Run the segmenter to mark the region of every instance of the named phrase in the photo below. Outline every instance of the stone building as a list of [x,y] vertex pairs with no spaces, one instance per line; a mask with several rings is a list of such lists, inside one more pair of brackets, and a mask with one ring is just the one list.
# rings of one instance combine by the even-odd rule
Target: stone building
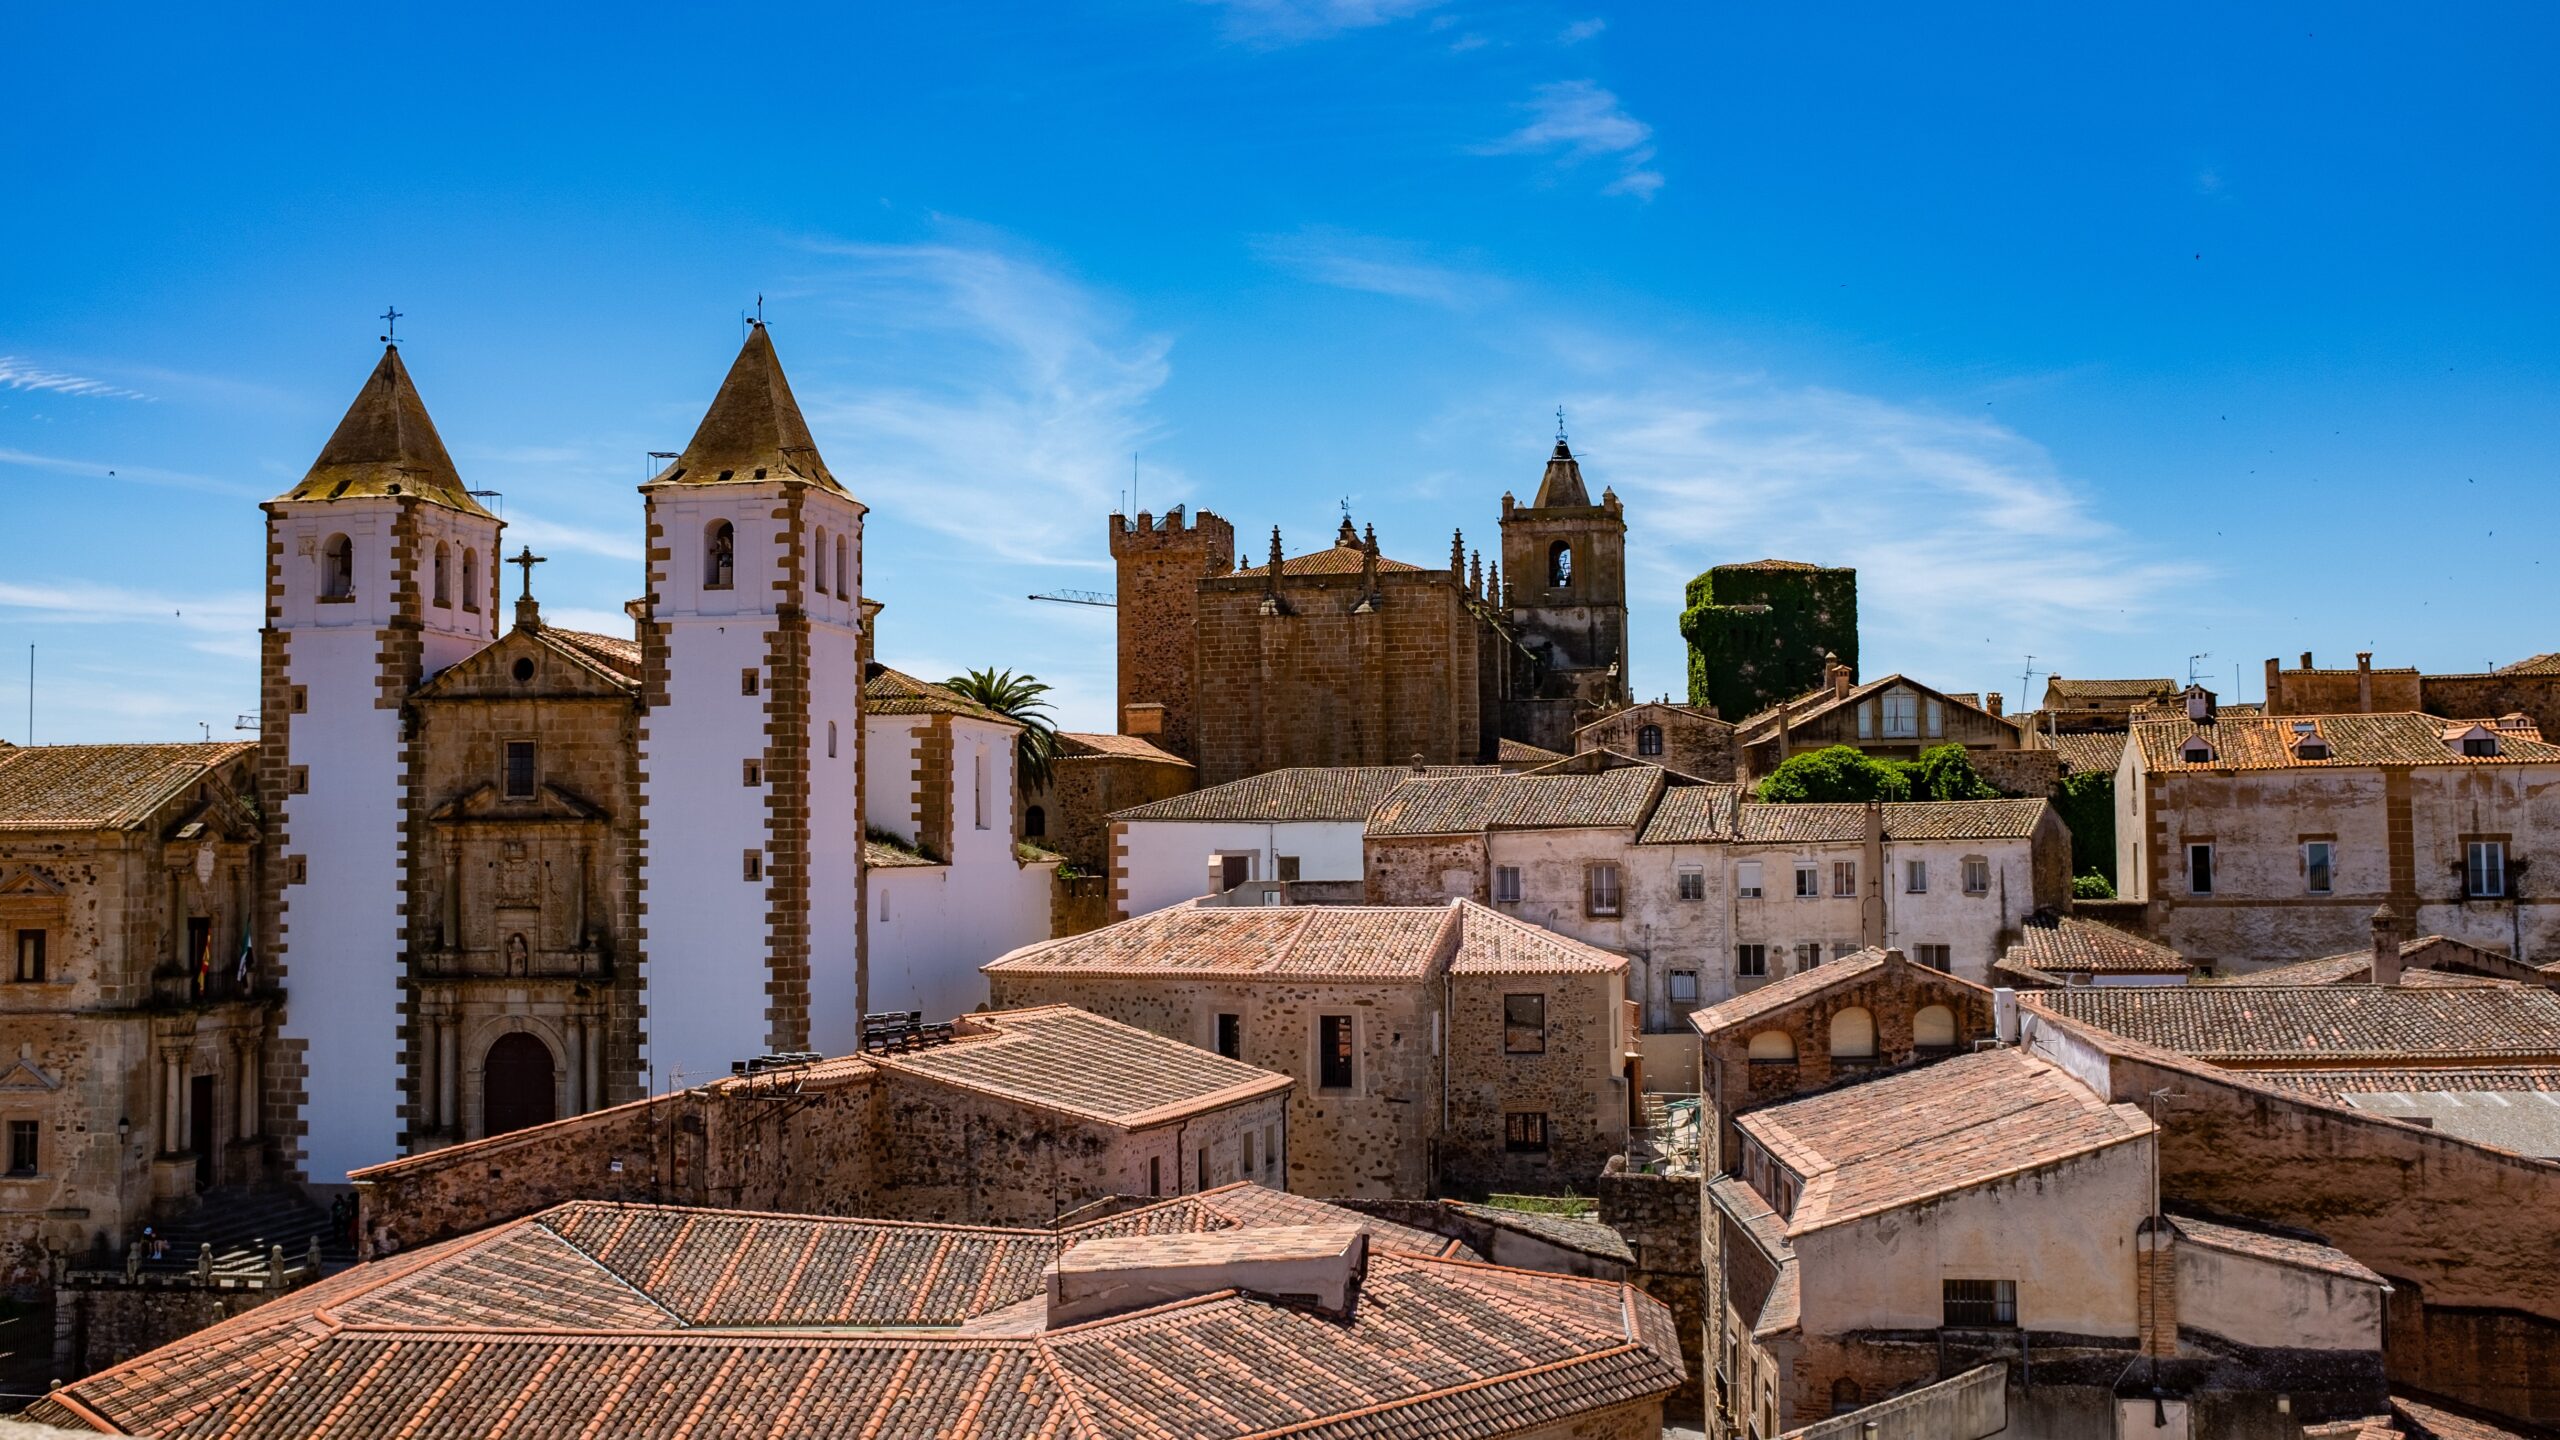
[[1858,660],[1856,572],[1783,559],[1717,566],[1689,581],[1680,630],[1689,647],[1689,701],[1724,717],[1747,717],[1824,683],[1826,665],[1835,658],[1855,670]]
[[2388,1406],[2382,1354],[2386,1284],[2379,1274],[2314,1234],[2219,1217],[2159,1212],[2149,1183],[2158,1129],[2140,1107],[2092,1090],[2064,1065],[2005,1046],[1750,1111],[1738,1117],[1739,1145],[1727,1172],[1708,1181],[1716,1434],[1768,1436],[1993,1362],[2010,1370],[2010,1433],[2091,1436],[2289,1434],[2305,1423],[2373,1415]]
[[952,690],[870,661],[863,691],[863,797],[866,832],[865,917],[868,1011],[915,1011],[938,1020],[983,1006],[986,988],[977,968],[987,957],[1048,936],[1057,860],[1042,852],[1024,852],[1015,839],[1019,723]]
[[1708,711],[1665,701],[1637,703],[1585,724],[1573,733],[1573,748],[1576,754],[1604,751],[1659,765],[1677,774],[1701,781],[1730,782],[1736,778],[1735,727]]
[[2358,652],[2354,669],[2316,668],[2312,652],[2304,651],[2298,668],[2286,669],[2272,656],[2265,662],[2267,714],[2287,717],[2332,714],[2418,711],[2442,717],[2524,716],[2542,733],[2560,733],[2560,654],[2537,655],[2487,672],[2427,674],[2414,667],[2374,667],[2371,652]]
[[2003,715],[1998,694],[1985,697],[1941,691],[1898,674],[1859,684],[1850,665],[1835,661],[1827,663],[1822,686],[1738,721],[1736,743],[1742,780],[1754,784],[1794,754],[1844,745],[1883,759],[1914,760],[1923,750],[1950,743],[1962,745],[1980,777],[2007,795],[2046,795],[2061,770],[2055,755]]
[[1206,1440],[1302,1433],[1357,1440],[1459,1435],[1484,1440],[1652,1440],[1663,1432],[1663,1399],[1685,1376],[1678,1336],[1665,1308],[1626,1283],[1497,1267],[1445,1254],[1445,1244],[1347,1211],[1240,1186],[1052,1229],[899,1224],[875,1219],[708,1212],[657,1205],[578,1202],[355,1270],[47,1396],[30,1418],[95,1434],[223,1434],[235,1440],[370,1440],[406,1427],[421,1435],[602,1434],[646,1440],[753,1434],[775,1440],[937,1436],[957,1440],[1176,1434]]
[[1026,792],[1022,835],[1057,853],[1086,875],[1103,876],[1111,869],[1111,815],[1194,790],[1197,772],[1191,763],[1140,736],[1061,731],[1047,785]]
[[2135,707],[2174,699],[2182,688],[2171,678],[2106,679],[2072,678],[2050,675],[2038,713],[2052,733],[2081,733],[2125,730]]
[[0,1180],[0,1283],[18,1293],[43,1285],[48,1254],[83,1260],[98,1246],[116,1246],[159,1207],[194,1197],[203,1187],[252,1183],[270,1173],[259,1069],[276,994],[252,932],[259,885],[261,813],[255,798],[254,742],[0,747],[0,998],[0,1122],[8,1148]]
[[1505,497],[1502,557],[1488,570],[1456,535],[1445,570],[1390,558],[1346,516],[1331,547],[1289,557],[1275,528],[1264,564],[1238,569],[1233,526],[1215,514],[1111,517],[1110,543],[1118,575],[1120,728],[1193,762],[1204,787],[1287,766],[1490,763],[1505,738],[1561,753],[1590,714],[1625,705],[1627,694],[1623,511],[1612,493],[1591,505],[1570,450],[1559,441],[1533,505]]
[[2450,721],[2414,712],[2273,717],[2221,710],[2208,692],[2194,691],[2179,719],[2136,719],[2115,780],[2118,892],[2144,908],[2147,933],[2196,962],[2233,972],[2360,947],[2376,907],[2386,906],[2419,933],[2439,934],[2533,963],[2560,958],[2560,913],[2530,869],[2560,797],[2560,750],[2528,725]]
[[985,967],[996,1005],[1069,1004],[1295,1077],[1289,1128],[1289,1189],[1306,1194],[1396,1198],[1585,1184],[1625,1145],[1633,1099],[1625,959],[1463,901],[1424,907],[1329,906],[1175,907],[1009,954]]

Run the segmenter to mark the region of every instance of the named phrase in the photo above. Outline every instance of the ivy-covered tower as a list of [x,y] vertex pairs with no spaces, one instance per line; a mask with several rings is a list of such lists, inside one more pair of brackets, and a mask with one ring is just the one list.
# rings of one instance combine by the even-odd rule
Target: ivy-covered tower
[[1626,644],[1625,523],[1619,497],[1607,489],[1595,505],[1585,487],[1579,464],[1560,433],[1532,503],[1522,507],[1509,492],[1504,495],[1500,523],[1505,596],[1496,596],[1529,663],[1514,667],[1511,692],[1504,700],[1501,735],[1547,749],[1571,752],[1573,729],[1596,715],[1625,706],[1629,691]]
[[1715,567],[1689,582],[1680,628],[1689,648],[1690,703],[1713,706],[1720,717],[1737,722],[1780,701],[1823,684],[1826,661],[1835,657],[1855,674],[1859,659],[1855,569],[1822,567],[1803,562],[1767,559]]

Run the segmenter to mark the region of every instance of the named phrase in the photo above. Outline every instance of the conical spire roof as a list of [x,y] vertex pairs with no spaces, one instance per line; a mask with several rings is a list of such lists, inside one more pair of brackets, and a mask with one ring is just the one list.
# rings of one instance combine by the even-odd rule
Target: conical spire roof
[[827,469],[784,374],[766,326],[755,323],[695,434],[675,463],[651,484],[710,484],[777,480],[810,482],[843,494],[843,488]]
[[1560,437],[1547,464],[1541,484],[1533,502],[1534,508],[1563,507],[1588,507],[1591,503],[1584,486],[1578,462]]
[[394,345],[389,346],[304,478],[279,499],[324,500],[355,496],[411,495],[472,514],[488,514],[468,493]]

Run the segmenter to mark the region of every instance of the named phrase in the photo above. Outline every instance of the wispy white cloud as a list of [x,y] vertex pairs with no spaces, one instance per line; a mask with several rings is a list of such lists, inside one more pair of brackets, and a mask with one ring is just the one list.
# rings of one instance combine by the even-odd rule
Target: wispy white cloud
[[261,597],[251,591],[184,597],[82,581],[0,580],[0,613],[14,612],[54,624],[156,625],[180,631],[191,649],[232,658],[254,658],[258,653],[258,629],[261,618]]
[[268,496],[257,488],[198,474],[151,467],[45,455],[0,447],[0,472],[11,468],[34,469],[103,483],[118,482],[193,490],[239,498],[264,499]]
[[1567,165],[1602,159],[1613,163],[1617,174],[1603,189],[1604,193],[1629,194],[1648,200],[1666,183],[1662,174],[1651,168],[1656,153],[1651,127],[1628,112],[1614,94],[1587,79],[1540,84],[1527,104],[1530,120],[1512,133],[1478,149],[1487,154],[1523,153],[1551,155]]
[[1252,243],[1256,254],[1267,262],[1314,283],[1405,299],[1462,311],[1498,297],[1506,289],[1498,278],[1434,262],[1418,244],[1318,226],[1287,234],[1258,237]]
[[586,526],[544,519],[516,507],[506,517],[506,539],[511,543],[529,544],[539,549],[575,551],[615,560],[640,561],[645,557],[636,520],[611,527]]
[[92,378],[44,368],[23,357],[0,355],[0,389],[46,392],[83,397],[146,400],[153,398],[139,391]]
[[855,439],[828,441],[837,472],[863,501],[924,529],[967,540],[978,558],[1074,565],[1103,564],[1091,540],[1096,517],[1110,511],[1132,456],[1156,431],[1147,407],[1169,376],[1169,338],[1133,331],[1107,300],[1060,270],[983,232],[945,244],[816,246],[836,267],[812,282],[851,319],[853,363],[800,371],[803,406],[822,435]]
[[1327,38],[1352,30],[1371,28],[1413,16],[1436,7],[1442,0],[1194,0],[1217,8],[1224,14],[1224,28],[1231,37],[1263,44],[1287,44]]
[[1607,23],[1603,17],[1593,17],[1570,23],[1558,35],[1559,43],[1570,46],[1594,38],[1606,29]]

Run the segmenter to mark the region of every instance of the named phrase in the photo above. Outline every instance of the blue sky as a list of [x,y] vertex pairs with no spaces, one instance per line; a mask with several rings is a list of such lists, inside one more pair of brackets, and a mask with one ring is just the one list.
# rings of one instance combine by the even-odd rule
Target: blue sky
[[1024,601],[1055,587],[1110,588],[1104,521],[1134,478],[1147,509],[1186,502],[1313,549],[1349,503],[1392,555],[1438,564],[1455,525],[1490,546],[1501,492],[1532,488],[1561,404],[1589,475],[1627,503],[1637,689],[1680,691],[1679,587],[1705,565],[1773,554],[1861,568],[1865,669],[2013,693],[2025,664],[2076,675],[2202,672],[2252,698],[2267,655],[2473,669],[2560,646],[2552,616],[2555,440],[2555,121],[2546,76],[2560,14],[2545,7],[1598,6],[1403,0],[1133,0],[1087,6],[642,7],[334,7],[249,25],[220,9],[14,5],[0,19],[17,114],[0,143],[0,738],[25,739],[25,646],[38,646],[38,739],[190,738],[254,708],[261,501],[299,477],[376,356],[381,310],[398,305],[406,358],[460,466],[552,562],[537,579],[547,613],[602,629],[637,590],[644,452],[682,446],[759,296],[830,464],[870,506],[867,589],[885,603],[882,657],[927,676],[992,663],[1052,679],[1071,725],[1110,727],[1110,613]]

